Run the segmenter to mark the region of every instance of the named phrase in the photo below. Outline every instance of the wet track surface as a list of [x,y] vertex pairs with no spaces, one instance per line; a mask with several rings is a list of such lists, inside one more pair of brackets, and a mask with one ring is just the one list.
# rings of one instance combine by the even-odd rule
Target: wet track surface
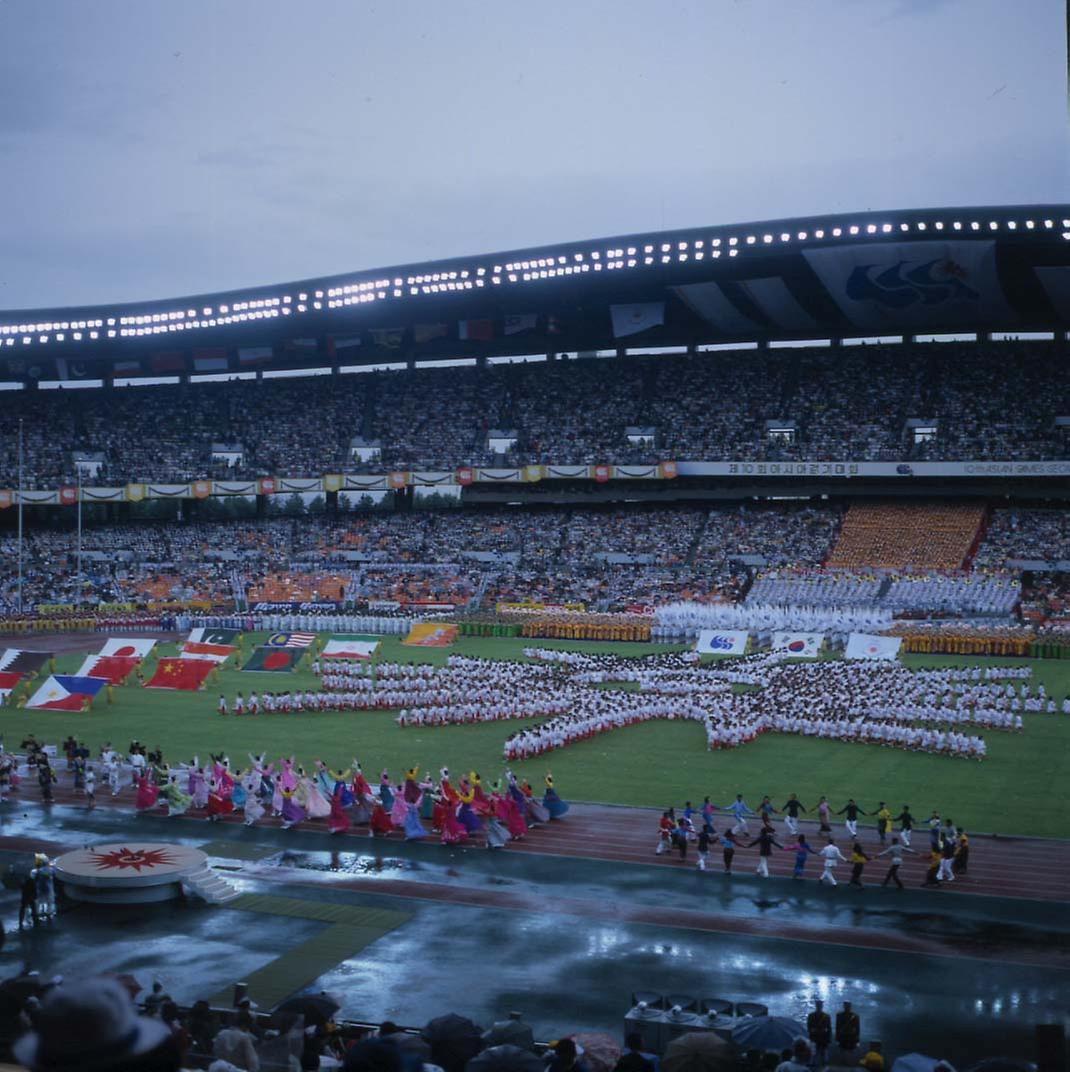
[[[410,921],[319,975],[312,988],[338,990],[347,1016],[413,1023],[458,1008],[484,1023],[520,1007],[543,1038],[583,1025],[619,1032],[633,989],[764,1002],[776,1013],[801,1016],[815,997],[855,1003],[866,1037],[883,1038],[887,1049],[941,1053],[960,1064],[987,1051],[1031,1055],[1031,1024],[1066,1019],[1070,1003],[1070,916],[1065,905],[1070,848],[1064,843],[974,837],[969,877],[948,889],[920,889],[923,870],[913,858],[903,869],[907,890],[846,887],[849,869],[841,865],[836,890],[818,885],[816,867],[802,883],[789,878],[791,856],[778,854],[769,881],[754,876],[755,850],[738,852],[733,877],[653,854],[652,812],[576,805],[568,817],[499,852],[353,835],[333,838],[312,825],[295,830],[130,814],[129,807],[82,808],[11,804],[0,817],[0,861],[24,863],[32,847],[45,843],[51,852],[124,836],[205,846],[222,873],[242,891],[279,894],[312,902],[402,909]],[[8,938],[0,966],[13,973],[25,960],[44,971],[101,968],[132,972],[145,982],[158,974],[183,1001],[215,993],[315,935],[321,923],[192,905],[139,909],[76,908],[48,928],[13,935],[18,895],[5,893],[0,908]],[[883,878],[881,861],[869,865],[867,879]],[[919,830],[914,844],[924,848],[928,836]]]

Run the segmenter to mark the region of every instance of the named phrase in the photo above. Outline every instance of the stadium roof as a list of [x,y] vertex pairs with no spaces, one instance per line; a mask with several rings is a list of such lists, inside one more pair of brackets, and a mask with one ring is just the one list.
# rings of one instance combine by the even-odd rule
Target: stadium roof
[[987,331],[1056,331],[1070,329],[1070,204],[853,213],[633,235],[387,268],[218,293],[108,306],[0,312],[0,353],[11,377],[99,377],[119,373],[238,370],[248,364],[293,366],[638,347],[692,346],[725,342]]

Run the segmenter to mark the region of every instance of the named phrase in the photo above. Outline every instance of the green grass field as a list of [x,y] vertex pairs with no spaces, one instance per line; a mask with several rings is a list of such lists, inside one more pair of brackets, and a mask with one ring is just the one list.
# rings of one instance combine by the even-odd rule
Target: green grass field
[[[989,757],[982,763],[861,745],[770,734],[731,752],[708,752],[699,724],[654,722],[617,731],[514,767],[536,784],[550,768],[565,799],[665,807],[708,796],[722,804],[741,791],[752,806],[767,792],[779,806],[793,790],[808,807],[823,793],[839,808],[852,795],[868,810],[882,799],[895,809],[905,802],[922,818],[934,807],[970,830],[1057,837],[1066,835],[1059,799],[1070,777],[1070,716],[1026,714],[1023,735],[985,731]],[[238,690],[316,689],[318,682],[307,669],[291,674],[249,674],[226,669],[201,693],[144,690],[132,685],[116,688],[111,706],[101,696],[91,711],[83,714],[0,708],[0,726],[9,749],[31,731],[48,743],[59,743],[71,732],[94,749],[108,739],[123,750],[132,738],[161,748],[172,763],[225,750],[239,768],[250,751],[297,755],[304,764],[320,757],[336,768],[358,756],[370,781],[384,765],[395,775],[416,763],[434,773],[445,764],[455,772],[476,769],[488,780],[502,773],[502,742],[517,724],[507,722],[426,729],[397,727],[392,712],[309,713],[221,719],[214,710],[220,690],[231,701]],[[450,651],[515,660],[530,640],[462,637]],[[1034,661],[1034,676],[1059,700],[1070,691],[1070,661]],[[378,659],[444,663],[447,650],[402,647],[396,638],[384,639]],[[635,655],[667,649],[657,645],[542,641],[541,646]],[[906,656],[907,665],[973,665],[978,662],[1022,663],[1028,660],[979,660],[972,657]],[[75,672],[84,656],[74,653],[57,659],[58,672]],[[244,652],[249,653],[254,639],[246,636]],[[175,654],[171,646],[163,645],[159,654]]]

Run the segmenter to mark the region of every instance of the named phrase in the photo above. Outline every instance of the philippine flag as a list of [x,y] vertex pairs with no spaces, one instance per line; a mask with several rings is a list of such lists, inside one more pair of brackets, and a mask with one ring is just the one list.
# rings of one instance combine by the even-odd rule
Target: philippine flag
[[56,675],[48,678],[41,686],[26,705],[28,708],[53,710],[80,711],[90,706],[96,695],[109,683],[103,678]]

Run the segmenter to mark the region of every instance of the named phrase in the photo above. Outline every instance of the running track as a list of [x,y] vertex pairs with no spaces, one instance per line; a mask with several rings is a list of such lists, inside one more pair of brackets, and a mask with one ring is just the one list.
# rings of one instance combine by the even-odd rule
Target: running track
[[[694,844],[689,847],[687,860],[682,862],[676,852],[656,856],[658,810],[588,804],[573,804],[566,818],[532,829],[526,838],[509,843],[505,851],[681,869],[695,867]],[[998,896],[1060,902],[1070,899],[1070,841],[972,834],[968,876],[957,877],[953,884],[929,891],[935,896],[960,895]],[[905,886],[922,886],[928,864],[928,828],[916,828],[911,841],[919,855],[906,855],[900,873]],[[133,791],[125,787],[121,795],[113,799],[106,784],[97,786],[97,807],[127,809],[134,820]],[[84,798],[70,787],[70,775],[59,768],[60,783],[54,789],[55,803],[84,808]],[[758,859],[757,848],[737,849],[732,867],[737,873],[754,872]],[[794,857],[791,853],[774,852],[769,865],[773,877],[790,878]],[[873,856],[881,848],[873,826],[859,826],[863,848]],[[882,880],[887,869],[886,858],[869,862],[863,880],[871,884]],[[834,825],[833,835],[844,856],[850,856],[850,839],[841,823]],[[25,782],[12,800],[40,801],[38,786]],[[823,844],[815,822],[799,822],[799,827],[816,847]],[[715,881],[723,869],[720,850],[711,851],[708,866]],[[308,820],[293,832],[299,837],[302,829],[326,833],[324,820]],[[205,813],[192,808],[183,818],[185,823],[203,822],[208,829]],[[369,838],[366,825],[340,837],[344,841]],[[807,863],[807,877],[813,881],[820,872],[820,861],[814,858]],[[850,874],[850,865],[838,864],[837,880],[845,884]],[[791,841],[781,823],[776,824],[781,845]],[[265,817],[258,825],[271,828],[281,826],[279,821]],[[397,831],[380,842],[402,841],[402,835]],[[231,815],[220,821],[240,824],[241,815]],[[726,827],[731,817],[716,817],[718,828]],[[167,815],[162,806],[149,814]]]

